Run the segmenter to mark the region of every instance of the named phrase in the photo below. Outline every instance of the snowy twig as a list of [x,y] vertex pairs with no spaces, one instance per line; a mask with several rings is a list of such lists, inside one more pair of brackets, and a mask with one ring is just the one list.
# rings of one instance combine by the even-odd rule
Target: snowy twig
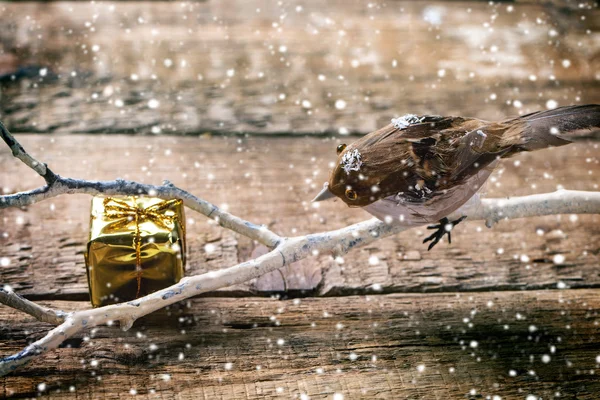
[[12,150],[12,154],[44,178],[47,184],[50,185],[56,180],[56,176],[45,164],[38,161],[29,155],[20,144],[19,144],[5,127],[1,121],[0,123],[0,136],[3,140],[10,148]]
[[468,215],[470,220],[481,219],[485,220],[488,227],[492,227],[494,224],[503,219],[513,219],[534,216],[538,216],[558,214],[593,214],[600,213],[600,192],[576,191],[562,189],[555,192],[503,199],[483,199],[480,205],[476,205],[462,208],[457,212],[450,216],[451,219],[463,215]]
[[[372,219],[336,230],[296,237],[283,238],[270,231],[222,211],[213,205],[167,183],[160,186],[147,185],[123,180],[99,182],[69,179],[53,174],[55,178],[46,187],[12,195],[0,196],[0,208],[26,205],[65,193],[79,193],[113,195],[135,195],[144,194],[166,198],[181,198],[186,206],[219,221],[221,225],[258,241],[272,248],[270,252],[252,260],[221,270],[184,278],[177,284],[130,302],[68,313],[44,309],[14,294],[0,291],[0,302],[26,312],[41,320],[60,324],[39,340],[31,344],[19,353],[0,360],[0,376],[10,372],[42,353],[56,348],[66,339],[75,335],[84,329],[118,321],[123,329],[129,329],[136,319],[169,305],[206,292],[248,281],[312,255],[320,253],[344,254],[353,248],[408,229],[404,226],[387,224],[377,219]],[[471,220],[486,220],[489,224],[504,219],[566,213],[600,213],[600,193],[562,190],[551,194],[520,197],[509,199],[487,199],[477,206],[462,210]],[[20,145],[9,135],[3,137],[9,146],[18,146],[18,153],[26,154]]]
[[10,307],[17,309],[30,315],[41,321],[57,325],[64,322],[67,314],[62,311],[48,308],[41,306],[22,297],[6,286],[4,288],[0,287],[0,302]]

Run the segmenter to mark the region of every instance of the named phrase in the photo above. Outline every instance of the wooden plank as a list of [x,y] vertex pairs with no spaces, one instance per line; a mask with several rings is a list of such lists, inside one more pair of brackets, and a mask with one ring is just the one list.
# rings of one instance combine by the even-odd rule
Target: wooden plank
[[[230,0],[183,3],[110,2],[2,3],[0,62],[1,88],[0,117],[14,132],[151,132],[158,129],[165,133],[244,132],[263,134],[314,134],[346,132],[366,133],[388,122],[392,117],[408,113],[434,113],[496,119],[512,113],[534,111],[545,107],[549,99],[561,104],[600,102],[600,59],[597,55],[597,38],[600,31],[600,9],[562,2],[557,6],[544,2],[494,2],[473,1],[464,3],[395,1],[367,3],[359,0],[285,2]],[[148,107],[152,98],[160,103],[156,110]],[[39,68],[48,69],[40,83]]]
[[[504,399],[522,399],[530,394],[546,399],[560,394],[560,398],[596,399],[600,384],[596,375],[600,350],[598,323],[599,296],[596,290],[554,290],[455,294],[405,294],[278,301],[264,298],[208,298],[191,300],[187,305],[156,313],[140,321],[127,333],[115,327],[100,327],[69,341],[71,347],[49,352],[27,366],[0,380],[0,396],[15,397],[92,398],[121,399],[130,397],[130,390],[135,389],[142,398],[222,399],[297,398],[304,393],[312,399],[331,399],[335,392],[347,398],[418,398],[429,399],[490,398],[496,394]],[[45,333],[49,327],[5,307],[0,307],[0,319],[12,323],[0,327],[0,352],[4,355],[14,352]],[[48,305],[73,310],[87,306],[82,302],[54,302]],[[39,384],[45,384],[45,392],[38,393]]]
[[[18,135],[19,141],[37,157],[46,161],[60,175],[92,179],[114,179],[119,177],[157,184],[166,179],[250,221],[265,224],[278,233],[288,236],[334,229],[368,218],[368,214],[358,209],[350,209],[340,202],[321,203],[317,209],[309,202],[327,178],[329,162],[334,160],[337,140],[305,138],[142,137],[82,135],[54,136]],[[567,215],[504,221],[488,230],[482,222],[465,222],[456,227],[453,244],[442,243],[429,253],[421,243],[426,230],[415,229],[355,250],[344,258],[344,264],[335,263],[330,255],[323,254],[265,276],[249,284],[236,286],[210,295],[244,295],[282,292],[284,275],[289,295],[323,295],[371,293],[376,289],[388,292],[503,290],[567,287],[596,287],[600,286],[599,265],[600,215],[572,216]],[[86,299],[87,291],[83,253],[88,233],[90,197],[70,194],[34,205],[24,210],[0,210],[0,257],[8,257],[10,264],[0,268],[0,281],[28,297],[41,299]],[[550,192],[560,185],[567,189],[598,190],[598,142],[585,142],[523,155],[507,161],[494,173],[488,185],[488,196],[498,197]],[[256,246],[248,240],[211,224],[205,218],[188,210],[188,275],[224,268],[248,258]],[[10,151],[0,149],[0,188],[9,193],[38,187],[43,181],[10,155]],[[563,264],[555,264],[552,260],[557,253],[566,256]]]

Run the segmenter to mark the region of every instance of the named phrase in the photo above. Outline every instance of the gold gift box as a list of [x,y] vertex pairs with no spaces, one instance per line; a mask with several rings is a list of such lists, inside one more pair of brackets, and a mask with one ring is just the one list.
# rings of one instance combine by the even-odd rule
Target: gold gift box
[[185,261],[185,221],[182,200],[164,200],[156,198],[123,197],[115,198],[94,197],[92,201],[90,236],[85,257],[91,301],[94,307],[136,299],[176,283],[183,277]]

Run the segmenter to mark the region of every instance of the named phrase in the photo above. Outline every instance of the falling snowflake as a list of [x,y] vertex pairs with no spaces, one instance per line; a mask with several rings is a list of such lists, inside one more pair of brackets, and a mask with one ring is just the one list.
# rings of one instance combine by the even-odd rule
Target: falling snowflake
[[359,171],[362,164],[361,156],[360,152],[356,149],[346,152],[343,156],[340,165],[342,165],[345,172],[348,174],[352,171]]
[[426,118],[424,117],[420,117],[414,114],[407,114],[403,116],[398,118],[392,118],[391,122],[397,130],[398,129],[404,129],[410,126],[411,125],[420,123]]

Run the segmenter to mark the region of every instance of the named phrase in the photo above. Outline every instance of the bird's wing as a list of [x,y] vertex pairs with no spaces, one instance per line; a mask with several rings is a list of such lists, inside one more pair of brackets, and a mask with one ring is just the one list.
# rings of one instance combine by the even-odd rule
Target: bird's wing
[[417,117],[421,121],[404,127],[396,127],[393,123],[367,135],[347,147],[351,149],[358,149],[362,156],[363,166],[362,173],[367,176],[373,175],[386,176],[392,176],[399,171],[399,161],[409,165],[416,164],[428,157],[440,138],[440,132],[452,126],[455,118],[426,115]]
[[483,184],[493,169],[496,160],[500,158],[507,150],[498,150],[495,144],[499,136],[495,130],[498,126],[474,119],[470,120],[462,119],[459,124],[455,124],[447,129],[425,138],[411,141],[410,146],[412,157],[416,162],[415,175],[412,179],[412,190],[405,191],[402,195],[407,202],[414,204],[425,204],[431,201],[438,201],[441,195],[446,196],[448,191],[469,183],[478,188]]
[[[457,117],[446,117],[434,115],[422,115],[417,117],[420,122],[404,127],[399,127],[391,124],[363,138],[361,145],[361,150],[369,148],[375,156],[371,163],[381,171],[380,158],[391,161],[397,159],[398,153],[403,154],[403,159],[410,156],[410,161],[422,167],[426,161],[437,157],[439,150],[438,143],[446,138],[445,132],[451,131],[465,122],[465,118]],[[396,157],[389,157],[390,148],[395,153]],[[388,166],[391,169],[397,169],[395,162]]]
[[[489,148],[488,135],[480,129],[490,125],[486,121],[475,119],[456,117],[446,117],[428,116],[423,124],[416,125],[399,134],[399,139],[408,143],[410,152],[418,167],[416,171],[419,177],[439,187],[439,179],[455,179],[460,176],[464,178],[470,177],[486,166],[498,156],[487,154]],[[492,135],[492,140],[496,138]]]
[[500,158],[509,149],[498,149],[493,142],[497,140],[498,135],[493,132],[494,126],[490,125],[486,125],[479,128],[471,130],[461,137],[456,139],[451,145],[452,151],[450,155],[451,159],[448,163],[450,166],[449,171],[451,172],[448,178],[456,182],[460,182],[467,179],[486,167],[495,160]]

